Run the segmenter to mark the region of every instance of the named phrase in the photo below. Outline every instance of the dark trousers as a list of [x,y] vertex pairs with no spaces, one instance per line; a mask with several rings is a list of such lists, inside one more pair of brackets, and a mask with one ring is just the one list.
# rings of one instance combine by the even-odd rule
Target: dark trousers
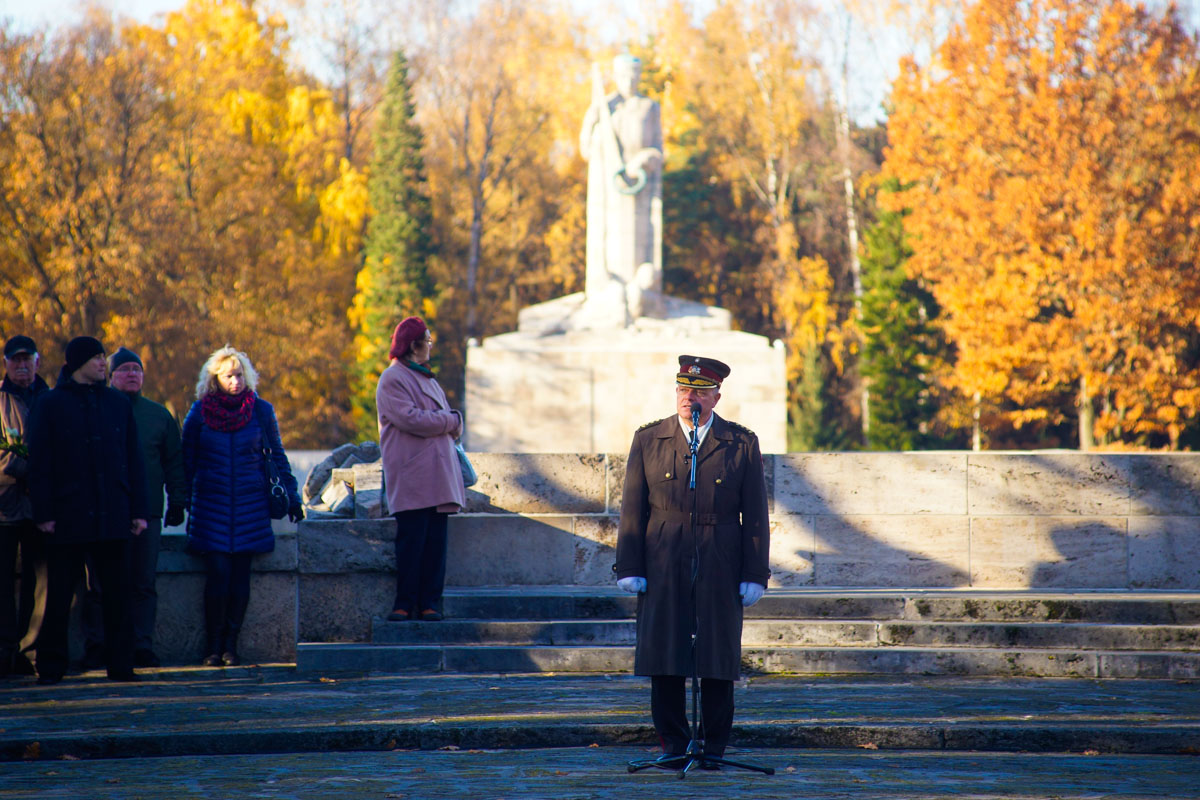
[[397,521],[395,552],[397,579],[394,610],[405,610],[412,614],[429,609],[439,610],[444,587],[446,563],[448,514],[437,512],[435,507],[397,512],[394,516]]
[[132,629],[129,612],[129,564],[126,540],[49,545],[46,560],[46,605],[41,630],[34,645],[36,670],[40,677],[62,678],[68,668],[68,639],[70,608],[78,582],[83,577],[85,561],[91,564],[100,581],[107,588],[102,594],[102,616],[106,633],[104,651],[109,676],[124,675],[132,672]]
[[[38,633],[44,613],[45,591],[34,593],[38,583],[37,575],[41,571],[44,582],[45,535],[40,533],[31,520],[8,524],[0,524],[0,675],[12,667],[12,660],[23,648],[31,646]],[[16,583],[18,552],[20,556],[20,586],[18,600]]]
[[210,552],[204,554],[206,574],[206,580],[204,593],[207,655],[220,655],[226,653],[237,653],[237,642],[250,598],[250,582],[252,553],[226,553]]
[[[148,521],[147,529],[129,541],[130,577],[130,612],[132,623],[134,650],[153,650],[153,638],[156,619],[157,601],[156,581],[158,556],[161,544],[162,521],[156,518]],[[86,651],[101,653],[104,645],[104,633],[102,609],[102,590],[99,577],[89,563],[87,571],[87,583],[82,616]]]
[[[653,721],[665,753],[678,754],[684,753],[691,738],[687,715],[686,685],[689,679],[679,676],[651,676],[651,708]],[[703,753],[718,757],[724,755],[731,733],[734,709],[733,681],[710,678],[702,678],[700,684],[700,711],[699,738],[704,739]]]

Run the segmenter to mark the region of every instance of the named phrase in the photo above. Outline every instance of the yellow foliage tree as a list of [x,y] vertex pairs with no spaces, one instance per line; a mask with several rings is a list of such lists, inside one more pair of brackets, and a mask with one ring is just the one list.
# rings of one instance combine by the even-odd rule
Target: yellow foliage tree
[[1084,4],[1063,0],[978,0],[926,70],[908,62],[895,86],[885,173],[909,188],[889,196],[890,207],[911,209],[904,222],[914,251],[910,269],[928,281],[940,306],[945,329],[958,354],[949,383],[984,419],[1017,426],[1077,420],[1079,444],[1131,445],[1157,435],[1174,447],[1183,425],[1200,407],[1195,349],[1199,342],[1200,274],[1193,267],[1200,237],[1200,87],[1196,40],[1184,32],[1173,9],[1158,14],[1115,0]]
[[193,0],[159,27],[131,26],[116,31],[106,16],[95,15],[53,37],[22,39],[6,32],[0,42],[5,96],[14,100],[0,135],[0,201],[8,218],[0,236],[0,280],[12,287],[17,306],[3,309],[3,327],[37,335],[45,351],[77,334],[99,335],[111,349],[123,344],[139,350],[148,366],[147,393],[185,413],[200,365],[208,352],[228,342],[248,351],[263,377],[262,393],[278,406],[285,442],[320,446],[344,440],[348,402],[344,355],[350,339],[346,319],[366,202],[361,177],[341,159],[339,119],[327,92],[292,78],[286,65],[287,34],[278,20],[260,20],[250,1]]

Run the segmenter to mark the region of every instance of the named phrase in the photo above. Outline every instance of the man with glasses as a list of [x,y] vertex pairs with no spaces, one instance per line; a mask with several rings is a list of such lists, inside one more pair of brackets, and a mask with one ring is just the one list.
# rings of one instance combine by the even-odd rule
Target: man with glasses
[[[635,434],[627,463],[614,569],[621,589],[639,593],[635,674],[651,676],[651,713],[666,756],[683,756],[691,738],[686,715],[686,678],[693,674],[692,634],[695,629],[695,672],[701,679],[701,722],[699,727],[705,756],[723,756],[733,721],[733,683],[739,676],[743,608],[754,604],[764,594],[770,573],[768,562],[769,536],[765,477],[758,439],[753,432],[714,414],[723,380],[730,374],[730,367],[714,359],[683,354],[676,377],[676,414],[641,427]],[[695,488],[690,488],[693,435],[696,443]]]

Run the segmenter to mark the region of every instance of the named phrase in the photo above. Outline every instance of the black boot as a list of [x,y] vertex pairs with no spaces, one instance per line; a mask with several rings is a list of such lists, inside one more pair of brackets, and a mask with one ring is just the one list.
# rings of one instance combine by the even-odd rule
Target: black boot
[[240,659],[237,652],[237,643],[249,601],[249,594],[231,597],[229,605],[222,660],[226,666],[236,666],[240,664]]
[[205,656],[202,663],[206,666],[222,666],[221,654],[225,636],[226,623],[228,612],[228,602],[226,598],[212,596],[205,594],[205,621],[206,637]]

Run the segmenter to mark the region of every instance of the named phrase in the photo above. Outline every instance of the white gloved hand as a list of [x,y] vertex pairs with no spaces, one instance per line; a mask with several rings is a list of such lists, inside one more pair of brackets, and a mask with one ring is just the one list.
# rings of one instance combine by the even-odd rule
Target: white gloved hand
[[647,583],[645,577],[627,577],[622,578],[617,581],[618,586],[623,590],[630,593],[640,593],[646,591]]
[[744,607],[748,607],[752,606],[761,599],[767,588],[755,582],[743,582],[739,584],[739,593],[742,599],[742,603]]

